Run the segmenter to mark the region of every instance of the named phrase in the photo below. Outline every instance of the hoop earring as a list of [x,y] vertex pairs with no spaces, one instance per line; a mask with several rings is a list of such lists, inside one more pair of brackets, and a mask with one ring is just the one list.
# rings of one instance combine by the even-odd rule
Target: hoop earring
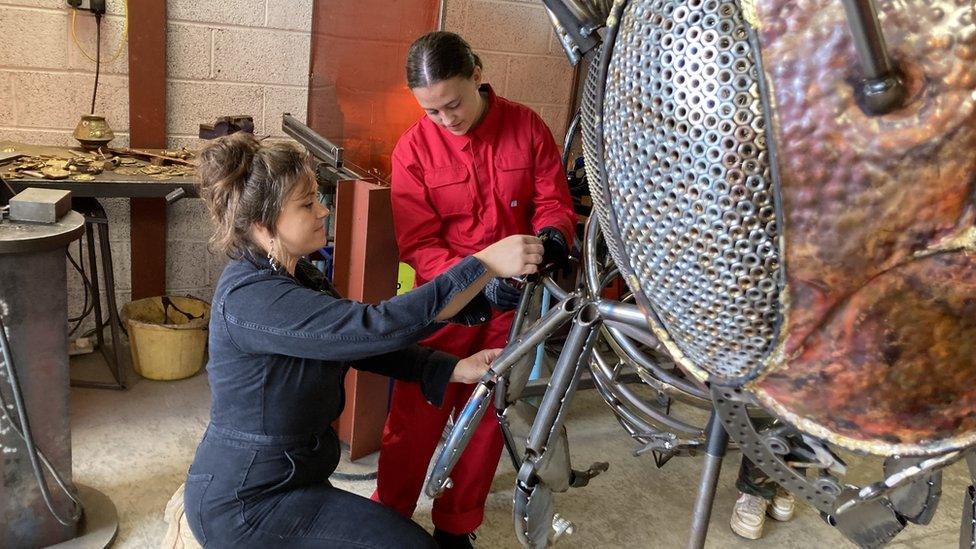
[[277,271],[280,269],[280,265],[277,261],[274,256],[275,240],[272,238],[270,241],[268,254],[267,256],[272,270]]

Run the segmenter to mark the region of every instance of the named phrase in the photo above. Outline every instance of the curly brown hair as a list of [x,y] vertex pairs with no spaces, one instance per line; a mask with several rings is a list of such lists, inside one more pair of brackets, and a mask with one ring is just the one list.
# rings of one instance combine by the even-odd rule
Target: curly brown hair
[[277,234],[276,227],[283,205],[299,182],[312,173],[307,153],[295,145],[285,142],[277,142],[265,145],[251,133],[238,132],[215,140],[201,151],[198,170],[200,193],[206,204],[215,226],[215,231],[210,240],[211,251],[224,253],[235,259],[241,258],[245,252],[260,250],[249,236],[253,223],[263,224],[273,236]]

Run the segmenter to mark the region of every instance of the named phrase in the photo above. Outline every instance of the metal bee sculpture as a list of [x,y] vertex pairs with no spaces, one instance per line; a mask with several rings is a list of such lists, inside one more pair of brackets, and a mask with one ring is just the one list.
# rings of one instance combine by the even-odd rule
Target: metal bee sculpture
[[[883,546],[908,524],[929,522],[941,495],[941,468],[963,459],[976,479],[976,102],[976,9],[972,0],[774,0],[544,0],[571,63],[590,60],[578,121],[594,207],[583,248],[581,284],[567,293],[547,278],[538,283],[560,301],[530,325],[532,286],[526,291],[508,345],[461,413],[427,481],[431,497],[450,487],[449,475],[477,420],[490,408],[498,415],[517,475],[514,502],[515,533],[523,546],[544,547],[572,528],[554,512],[552,493],[587,484],[606,464],[576,472],[570,465],[563,419],[585,369],[626,431],[662,462],[677,454],[704,453],[705,461],[688,546],[703,546],[719,469],[729,441],[770,476],[860,547]],[[538,410],[519,398],[526,382],[528,352],[567,323],[571,327]],[[620,380],[629,371],[663,399],[710,411],[707,425],[700,425],[646,399]],[[858,487],[845,482],[844,451],[884,457],[877,482]],[[960,547],[974,547],[974,486],[965,495]],[[618,302],[602,298],[603,289],[620,276],[631,292]]]

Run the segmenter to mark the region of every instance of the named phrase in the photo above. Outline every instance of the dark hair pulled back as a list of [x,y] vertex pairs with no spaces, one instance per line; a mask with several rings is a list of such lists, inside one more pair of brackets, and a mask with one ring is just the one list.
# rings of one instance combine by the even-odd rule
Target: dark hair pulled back
[[412,44],[407,54],[406,69],[408,88],[426,87],[457,76],[470,79],[476,67],[483,67],[479,56],[473,52],[469,44],[457,34],[443,31],[435,31],[423,35]]

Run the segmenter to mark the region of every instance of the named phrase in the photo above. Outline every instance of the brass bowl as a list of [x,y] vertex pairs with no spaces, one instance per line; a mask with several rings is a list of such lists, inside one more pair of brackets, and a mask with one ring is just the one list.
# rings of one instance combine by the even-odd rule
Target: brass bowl
[[106,145],[114,139],[114,134],[104,117],[91,115],[83,115],[77,126],[73,134],[74,138],[79,141],[83,148],[87,150],[96,150]]

